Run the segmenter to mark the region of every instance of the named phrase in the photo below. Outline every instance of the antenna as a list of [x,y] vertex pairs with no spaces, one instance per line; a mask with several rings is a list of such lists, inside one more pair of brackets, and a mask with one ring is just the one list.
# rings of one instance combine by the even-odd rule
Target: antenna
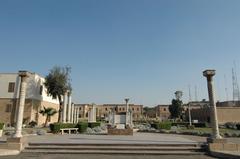
[[237,78],[236,69],[236,65],[234,60],[234,68],[232,68],[232,78],[233,92],[233,101],[239,101],[240,99],[240,95],[238,82]]
[[199,101],[198,100],[197,87],[197,86],[196,84],[195,87],[195,101]]
[[228,95],[227,81],[226,75],[224,73],[224,79],[225,89],[226,101],[228,101],[229,100]]
[[192,86],[188,85],[189,91],[189,102],[193,101],[192,100],[191,93],[191,87]]

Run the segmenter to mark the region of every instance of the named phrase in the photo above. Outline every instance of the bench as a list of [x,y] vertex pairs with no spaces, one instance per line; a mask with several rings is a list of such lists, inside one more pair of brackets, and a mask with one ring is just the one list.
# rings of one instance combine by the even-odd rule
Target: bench
[[61,134],[65,134],[63,133],[67,131],[69,135],[70,134],[72,133],[70,132],[74,132],[77,133],[78,129],[79,128],[62,128],[61,130],[60,128]]

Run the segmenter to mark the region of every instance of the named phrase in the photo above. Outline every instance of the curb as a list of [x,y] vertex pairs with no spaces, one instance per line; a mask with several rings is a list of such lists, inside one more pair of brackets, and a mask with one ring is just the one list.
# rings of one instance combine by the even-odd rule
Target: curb
[[240,153],[239,151],[237,155],[237,152],[235,155],[233,152],[227,151],[228,152],[224,151],[226,152],[222,151],[213,151],[209,152],[210,155],[211,156],[223,159],[239,159],[240,157]]

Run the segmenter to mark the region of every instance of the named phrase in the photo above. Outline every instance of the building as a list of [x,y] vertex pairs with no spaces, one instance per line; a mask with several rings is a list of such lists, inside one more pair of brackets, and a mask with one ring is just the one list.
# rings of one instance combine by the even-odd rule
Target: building
[[[42,116],[39,112],[43,107],[50,107],[55,108],[57,111],[59,107],[59,103],[57,99],[53,99],[52,97],[47,94],[47,90],[44,86],[44,81],[45,79],[39,75],[35,73],[31,73],[29,78],[28,79],[27,84],[25,104],[24,111],[23,124],[27,124],[32,121],[36,121],[38,125],[42,125],[47,117]],[[2,122],[8,125],[14,126],[16,122],[17,112],[19,99],[20,89],[20,78],[17,73],[0,73],[0,122]],[[58,114],[56,114],[50,118],[49,122],[56,122],[58,117]]]
[[[105,104],[101,105],[97,105],[96,107],[96,111],[97,117],[99,119],[105,119],[113,109],[114,111],[115,109],[116,113],[125,113],[126,111],[126,105],[124,104]],[[78,112],[78,116],[79,120],[86,120],[88,117],[88,112],[91,107],[92,109],[92,104],[74,104],[76,110],[77,107],[79,114]],[[132,112],[133,118],[133,120],[140,120],[142,116],[143,112],[143,105],[141,105],[129,104],[129,107]]]
[[156,118],[157,118],[161,121],[165,121],[169,119],[171,115],[169,111],[169,105],[157,105],[155,108],[156,114]]
[[[240,122],[240,115],[239,117],[240,111],[240,102],[238,101],[226,101],[224,102],[217,102],[216,104],[217,108],[217,112],[218,120],[219,124],[223,124],[227,122]],[[208,102],[204,102],[207,104],[203,105],[199,105],[191,106],[191,114],[192,120],[196,120],[199,122],[210,122],[210,115],[211,117],[210,110],[211,112],[210,107]]]

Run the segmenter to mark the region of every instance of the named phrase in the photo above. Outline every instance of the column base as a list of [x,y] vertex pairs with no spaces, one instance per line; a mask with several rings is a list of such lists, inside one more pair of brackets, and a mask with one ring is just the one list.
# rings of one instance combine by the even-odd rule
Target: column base
[[11,138],[7,138],[7,145],[8,149],[22,151],[26,145],[26,140],[22,137],[9,137]]
[[219,139],[213,138],[209,137],[211,138],[207,138],[207,143],[227,143],[227,139],[223,138]]

